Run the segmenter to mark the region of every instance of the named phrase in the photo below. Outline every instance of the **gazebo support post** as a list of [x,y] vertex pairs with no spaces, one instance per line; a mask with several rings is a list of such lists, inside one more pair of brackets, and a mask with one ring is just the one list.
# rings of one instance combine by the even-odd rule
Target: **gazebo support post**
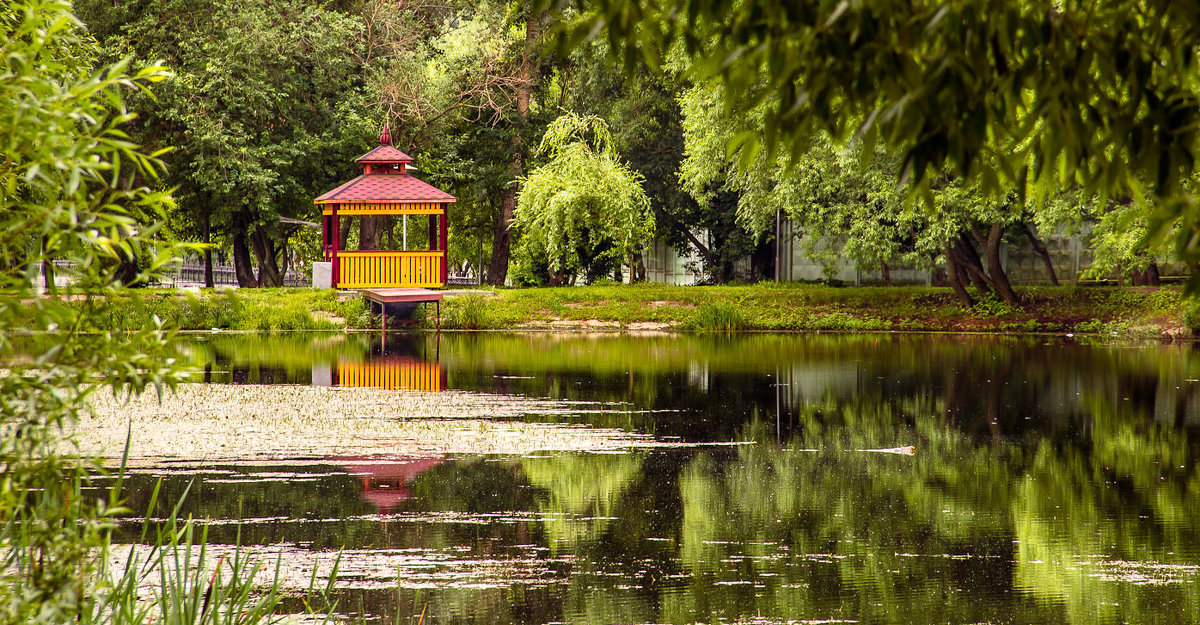
[[338,204],[333,204],[331,212],[331,218],[332,230],[331,234],[332,242],[331,273],[332,273],[331,280],[332,286],[335,290],[339,288],[340,276],[340,265],[338,255],[340,243],[340,218],[338,214]]
[[447,213],[449,207],[447,203],[439,217],[440,223],[439,233],[440,235],[440,248],[442,252],[441,273],[441,281],[444,286],[447,282],[448,273],[447,260]]

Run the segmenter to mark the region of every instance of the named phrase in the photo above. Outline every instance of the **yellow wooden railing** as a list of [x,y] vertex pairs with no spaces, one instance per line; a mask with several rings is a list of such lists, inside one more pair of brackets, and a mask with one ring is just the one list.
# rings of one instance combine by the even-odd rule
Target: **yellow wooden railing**
[[401,358],[399,359],[357,363],[339,363],[337,368],[338,378],[337,385],[343,387],[368,387],[395,390],[441,391],[443,387],[442,370],[440,364]]
[[339,271],[337,288],[427,287],[443,287],[442,274],[443,251],[402,252],[390,251],[363,251],[361,252],[338,252]]

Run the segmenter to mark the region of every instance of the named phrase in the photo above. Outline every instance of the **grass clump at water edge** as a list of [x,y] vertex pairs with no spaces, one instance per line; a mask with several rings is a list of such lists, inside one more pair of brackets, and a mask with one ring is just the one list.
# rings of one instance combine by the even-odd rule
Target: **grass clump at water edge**
[[488,328],[488,314],[489,303],[486,297],[480,294],[469,294],[447,300],[447,326],[455,328],[473,330]]
[[725,332],[732,332],[745,329],[749,326],[747,318],[738,302],[717,301],[702,303],[689,318],[687,324],[690,329],[702,331]]

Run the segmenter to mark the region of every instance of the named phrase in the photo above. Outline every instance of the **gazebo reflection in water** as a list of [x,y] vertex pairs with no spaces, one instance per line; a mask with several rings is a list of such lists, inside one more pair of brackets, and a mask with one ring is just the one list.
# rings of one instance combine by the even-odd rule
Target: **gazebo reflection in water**
[[376,458],[364,457],[341,457],[329,459],[334,463],[339,465],[360,482],[361,496],[375,507],[378,512],[384,514],[394,512],[403,501],[411,497],[409,483],[420,474],[443,463],[443,457],[421,458],[399,461],[384,461]]
[[[438,360],[439,339],[420,334],[414,335],[396,334],[385,338],[381,336],[373,338],[368,352],[361,357],[342,356],[334,363],[325,365],[323,373],[314,365],[314,384],[348,388],[356,387],[411,391],[441,391],[446,389],[446,373]],[[344,469],[359,482],[360,493],[381,515],[395,512],[402,502],[412,496],[408,486],[418,475],[443,463],[443,457],[400,459],[386,459],[371,457],[335,457],[328,460]]]
[[438,358],[438,339],[434,338],[432,351],[427,336],[400,336],[382,337],[372,341],[369,353],[357,358],[348,355],[340,356],[334,363],[314,363],[312,379],[315,386],[327,386],[349,388],[372,388],[390,390],[423,391],[438,392],[446,389],[446,373]]

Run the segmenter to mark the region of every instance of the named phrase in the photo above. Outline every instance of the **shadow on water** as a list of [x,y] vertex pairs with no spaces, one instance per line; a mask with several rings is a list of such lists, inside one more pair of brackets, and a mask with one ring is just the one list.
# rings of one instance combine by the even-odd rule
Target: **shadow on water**
[[[368,458],[333,458],[319,466],[152,470],[131,475],[131,509],[144,513],[153,481],[164,478],[160,509],[196,480],[182,513],[210,520],[209,539],[231,544],[241,531],[242,543],[274,546],[300,562],[314,553],[348,550],[360,570],[340,591],[343,609],[388,621],[425,611],[431,622],[545,623],[854,621],[868,623],[1200,623],[1200,352],[1189,344],[1084,344],[1064,339],[976,337],[837,336],[657,337],[451,334],[435,345],[427,334],[389,341],[386,353],[369,336],[299,337],[211,336],[184,343],[180,350],[213,380],[290,380],[311,384],[318,369],[410,362],[438,368],[440,388],[580,400],[603,407],[560,418],[699,442],[740,440],[746,445],[645,450],[622,454],[550,454],[521,457],[450,457],[381,465]],[[912,456],[861,451],[915,445]],[[374,566],[392,577],[382,586],[369,584]],[[131,523],[120,531],[132,541],[138,529]]]

